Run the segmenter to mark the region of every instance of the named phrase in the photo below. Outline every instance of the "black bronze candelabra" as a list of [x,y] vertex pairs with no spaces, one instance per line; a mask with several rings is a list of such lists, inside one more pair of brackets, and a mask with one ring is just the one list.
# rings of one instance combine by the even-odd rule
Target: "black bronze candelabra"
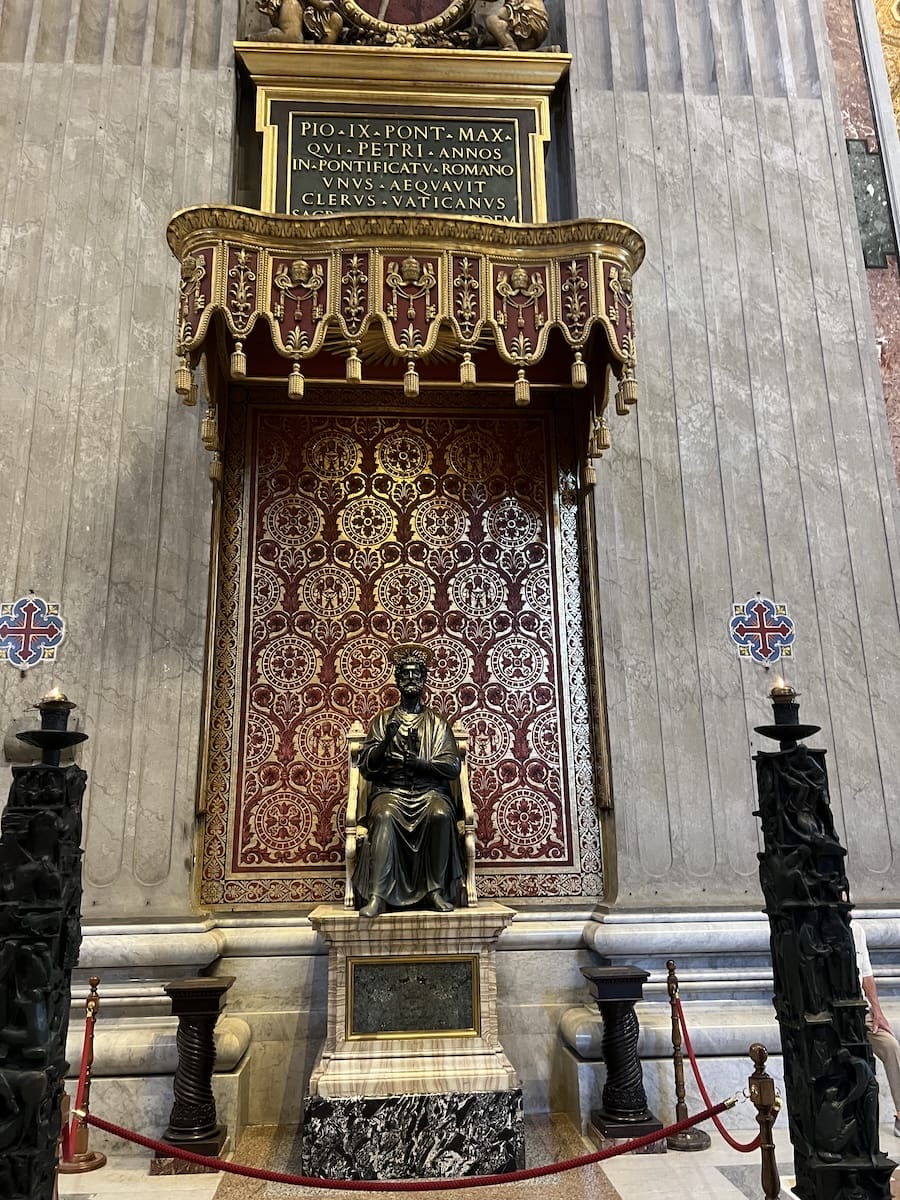
[[87,775],[77,764],[60,765],[61,751],[85,739],[86,735],[66,728],[73,705],[61,693],[52,692],[38,704],[42,727],[19,734],[19,738],[41,750],[41,762],[12,767],[13,780],[0,827],[0,1194],[7,1200],[51,1200],[54,1190],[63,1085],[67,1067],[65,1047],[69,1016],[71,971],[77,961],[81,937],[81,806]]
[[824,750],[811,750],[801,742],[818,731],[819,726],[800,724],[796,691],[780,680],[772,690],[774,724],[757,727],[757,732],[780,743],[778,752],[759,752],[755,757],[764,850],[759,854],[760,878],[770,925],[776,1013],[781,1033],[787,1106],[796,1167],[796,1194],[803,1200],[890,1200],[890,1177],[896,1164],[880,1152],[878,1138],[878,1089],[866,1031],[866,1004],[861,995],[849,922],[850,905],[845,867],[846,852],[836,836],[830,805]]

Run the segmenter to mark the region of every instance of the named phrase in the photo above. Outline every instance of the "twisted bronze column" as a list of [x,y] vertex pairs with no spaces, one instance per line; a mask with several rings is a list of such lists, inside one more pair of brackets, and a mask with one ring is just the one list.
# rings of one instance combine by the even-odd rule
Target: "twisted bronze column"
[[649,1110],[643,1083],[643,1073],[638,1055],[639,1023],[633,1004],[642,997],[643,984],[649,977],[649,973],[633,966],[609,966],[581,970],[589,981],[603,1018],[602,1052],[607,1072],[606,1082],[602,1094],[602,1108],[591,1113],[592,1124],[604,1139],[617,1139],[638,1137],[661,1130],[663,1126]]
[[174,1078],[174,1101],[168,1126],[162,1137],[165,1141],[198,1154],[215,1156],[220,1153],[227,1137],[227,1128],[217,1122],[216,1105],[212,1089],[212,1075],[216,1057],[214,1031],[218,1017],[225,1005],[225,994],[234,982],[234,977],[203,977],[179,980],[165,985],[165,990],[172,1000],[172,1012],[179,1022],[176,1038],[178,1062]]

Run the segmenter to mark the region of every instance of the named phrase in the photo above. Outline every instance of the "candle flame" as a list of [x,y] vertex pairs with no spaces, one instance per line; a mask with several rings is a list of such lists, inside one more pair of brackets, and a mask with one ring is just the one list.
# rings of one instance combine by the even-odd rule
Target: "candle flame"
[[797,694],[791,684],[785,680],[782,676],[778,675],[769,694],[773,699],[778,698],[783,698],[792,699]]
[[51,691],[46,694],[43,698],[44,701],[63,701],[67,699],[56,684]]

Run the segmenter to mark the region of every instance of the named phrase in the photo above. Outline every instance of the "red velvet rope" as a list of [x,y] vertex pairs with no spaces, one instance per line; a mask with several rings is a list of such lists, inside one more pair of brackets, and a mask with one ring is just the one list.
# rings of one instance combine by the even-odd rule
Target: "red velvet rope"
[[[701,1077],[684,1016],[680,998],[676,995],[674,999],[684,1042],[698,1087],[704,1103],[710,1105],[710,1099],[704,1083]],[[740,1143],[733,1138],[715,1114],[713,1120],[716,1128],[728,1145],[737,1151],[744,1153],[752,1152],[759,1148],[761,1141],[761,1135],[757,1135],[750,1143]]]
[[380,1181],[354,1180],[333,1180],[288,1174],[231,1163],[218,1158],[202,1156],[125,1129],[88,1113],[84,1118],[86,1123],[106,1132],[158,1152],[167,1157],[174,1157],[215,1170],[272,1182],[332,1190],[383,1192],[411,1192],[481,1187],[527,1180],[563,1172],[593,1164],[631,1151],[638,1150],[716,1116],[733,1104],[735,1100],[727,1100],[660,1131],[630,1140],[606,1150],[591,1153],[557,1163],[499,1174],[448,1179]]

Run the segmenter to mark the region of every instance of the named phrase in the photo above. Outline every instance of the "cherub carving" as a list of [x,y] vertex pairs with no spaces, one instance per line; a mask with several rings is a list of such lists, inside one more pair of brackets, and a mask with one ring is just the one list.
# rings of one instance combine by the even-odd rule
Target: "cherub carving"
[[543,0],[476,0],[473,18],[474,25],[481,35],[481,40],[487,44],[494,43],[504,51],[525,51],[534,50],[543,43],[547,36],[549,28],[548,16]]
[[293,43],[305,42],[304,29],[312,35],[312,40],[326,44],[336,44],[343,27],[343,20],[332,0],[257,0],[257,9],[269,18],[273,28],[269,36],[271,40]]

